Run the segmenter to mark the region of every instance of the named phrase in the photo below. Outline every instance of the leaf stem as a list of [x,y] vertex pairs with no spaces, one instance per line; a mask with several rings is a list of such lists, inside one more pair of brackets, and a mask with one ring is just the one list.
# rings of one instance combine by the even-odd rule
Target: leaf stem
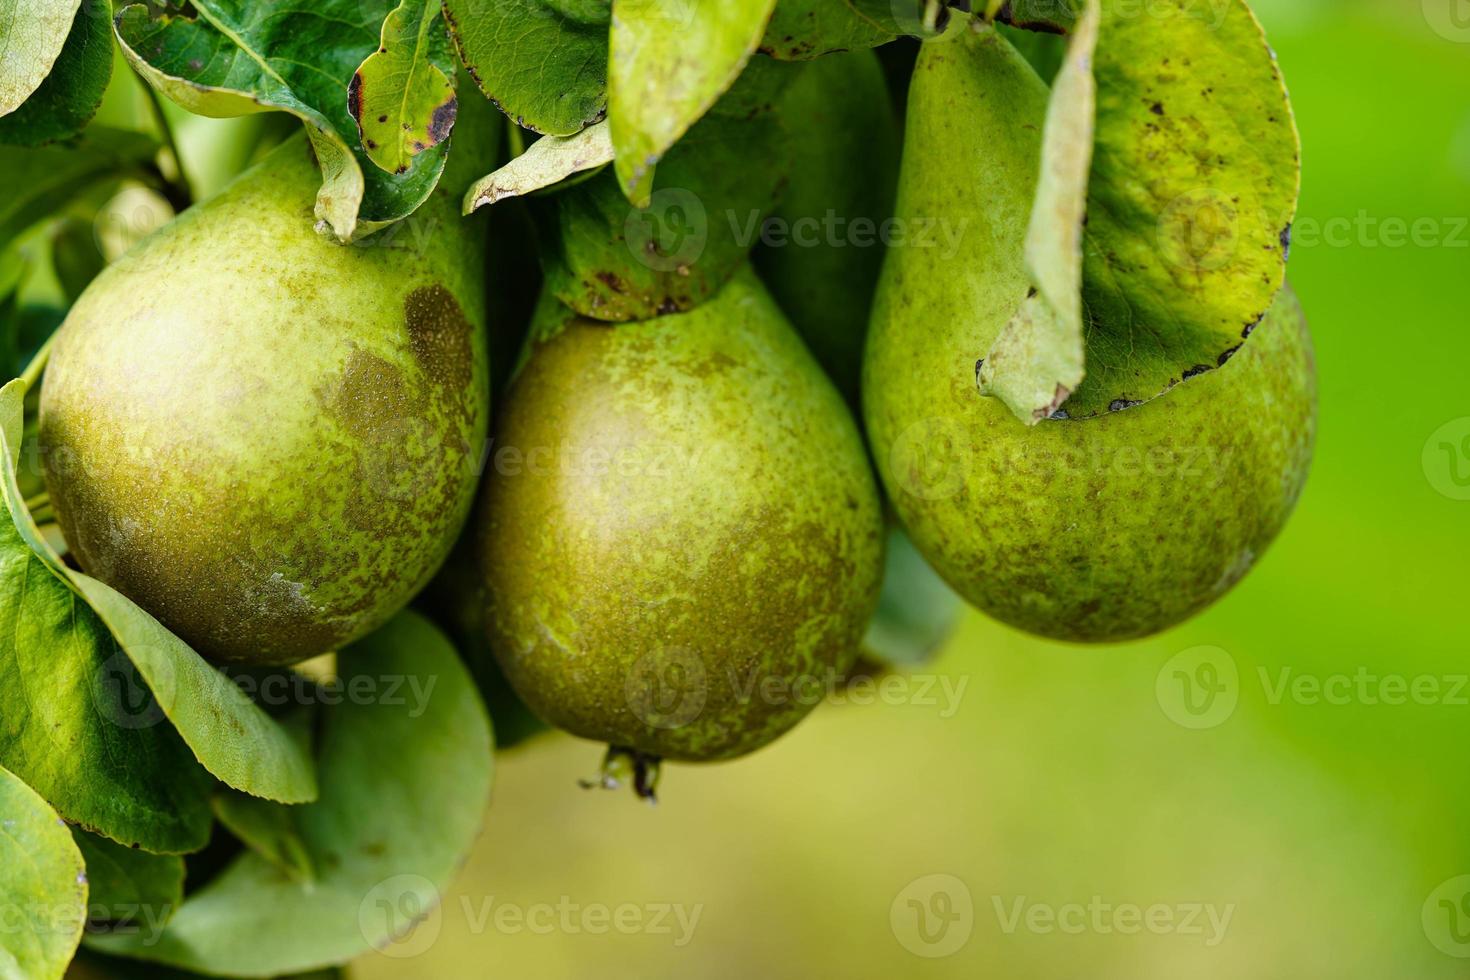
[[170,179],[160,173],[164,183],[166,196],[177,214],[193,204],[193,194],[173,129],[167,118],[162,102],[156,90],[138,75],[138,81],[146,92],[155,120],[174,163],[175,178]]
[[50,350],[54,342],[56,334],[54,332],[42,345],[31,360],[20,377],[25,384],[27,392],[34,389],[42,374],[49,358]]

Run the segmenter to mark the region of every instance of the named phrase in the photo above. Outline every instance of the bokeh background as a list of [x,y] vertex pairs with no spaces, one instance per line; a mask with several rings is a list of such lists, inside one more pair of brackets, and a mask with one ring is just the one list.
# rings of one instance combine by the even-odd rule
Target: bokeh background
[[1470,975],[1470,873],[1470,485],[1470,187],[1470,2],[1460,0],[1255,0],[1289,81],[1304,141],[1305,189],[1289,271],[1314,325],[1322,390],[1317,466],[1294,519],[1258,568],[1228,598],[1191,623],[1143,643],[1088,650],[1034,640],[968,612],[940,655],[871,704],[828,704],[776,745],[733,764],[667,769],[657,809],[622,794],[580,792],[575,780],[596,770],[598,746],[547,734],[502,754],[486,834],[440,911],[399,947],[354,965],[356,979],[468,977],[729,977],[802,975],[1039,978],[1446,978]]

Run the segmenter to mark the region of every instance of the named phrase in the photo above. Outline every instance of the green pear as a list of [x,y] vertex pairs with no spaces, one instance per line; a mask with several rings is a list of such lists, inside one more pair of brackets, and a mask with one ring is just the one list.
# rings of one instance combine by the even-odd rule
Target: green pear
[[934,216],[966,227],[961,253],[944,265],[923,249],[890,248],[876,297],[864,367],[864,412],[874,457],[894,505],[920,551],[965,599],[996,618],[1034,633],[1074,641],[1118,641],[1150,634],[1182,621],[1220,597],[1251,568],[1286,522],[1308,474],[1315,429],[1315,373],[1311,342],[1296,298],[1286,289],[1249,339],[1222,368],[1199,375],[1146,404],[1086,420],[1051,419],[1027,428],[998,400],[979,395],[975,367],[1028,291],[1023,252],[1031,196],[1003,191],[1036,183],[1047,88],[1010,45],[992,31],[966,32],[958,40],[924,46],[912,84],[896,215],[905,222]]
[[337,648],[380,626],[427,582],[448,552],[471,507],[488,420],[483,222],[459,217],[459,196],[486,164],[497,128],[467,107],[456,130],[451,162],[431,199],[411,219],[355,246],[339,246],[316,234],[310,218],[320,177],[304,138],[290,138],[216,197],[189,210],[104,271],[81,296],[56,337],[41,392],[39,438],[48,490],[66,541],[80,566],[138,603],[207,658],[234,663],[289,663]]
[[851,405],[858,406],[863,345],[873,294],[883,259],[882,229],[892,213],[900,150],[899,126],[880,61],[872,50],[823,56],[809,63],[782,96],[782,107],[791,138],[791,175],[780,204],[768,226],[772,233],[751,257],[766,286]]
[[797,723],[851,666],[877,599],[882,567],[883,526],[876,488],[855,423],[840,397],[748,267],[694,311],[614,326],[577,317],[548,297],[542,302],[529,346],[501,412],[479,523],[490,645],[515,690],[541,718],[567,731],[646,756],[700,762],[735,757],[767,744]]

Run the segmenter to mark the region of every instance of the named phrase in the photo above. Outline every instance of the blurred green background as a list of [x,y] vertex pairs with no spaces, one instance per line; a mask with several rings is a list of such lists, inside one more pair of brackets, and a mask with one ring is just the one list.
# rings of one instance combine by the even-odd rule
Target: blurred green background
[[[544,736],[501,755],[494,806],[478,849],[439,913],[400,947],[354,965],[354,977],[739,977],[769,975],[1154,978],[1440,978],[1470,973],[1470,851],[1470,628],[1470,501],[1454,499],[1470,458],[1437,447],[1470,434],[1470,420],[1425,448],[1438,429],[1470,415],[1470,3],[1460,0],[1256,0],[1291,87],[1304,143],[1305,191],[1289,270],[1314,325],[1322,387],[1317,466],[1293,522],[1256,570],[1230,596],[1195,621],[1152,640],[1111,649],[1076,649],[1027,638],[971,613],[936,662],[879,704],[826,705],[777,745],[730,765],[668,768],[657,809],[636,804],[630,794],[582,793],[574,781],[595,771],[601,749],[563,736]],[[1402,231],[1425,218],[1417,245]]]

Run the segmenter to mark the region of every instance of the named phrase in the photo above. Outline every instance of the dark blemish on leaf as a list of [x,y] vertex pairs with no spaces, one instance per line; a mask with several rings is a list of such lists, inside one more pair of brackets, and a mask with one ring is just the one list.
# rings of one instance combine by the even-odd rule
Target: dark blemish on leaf
[[595,274],[595,278],[603,283],[614,292],[621,294],[624,292],[624,285],[619,277],[614,273],[610,271],[600,271]]
[[1034,297],[1038,294],[1038,290],[1036,286],[1032,286],[1028,288],[1027,297],[1025,298],[1029,299]]
[[457,117],[457,98],[451,97],[447,102],[435,108],[431,116],[429,127],[429,134],[434,143],[440,143],[449,137]]
[[369,149],[377,149],[379,144],[375,140],[367,139],[366,144]]
[[1218,365],[1223,367],[1240,348],[1240,344],[1227,350],[1220,355],[1218,359]]
[[388,118],[387,115],[381,115],[376,119],[380,123],[386,123]]
[[[1046,21],[1016,21],[1011,0],[1007,0],[995,16],[996,22],[1003,23],[1016,28],[1035,32],[1064,35],[1068,32],[1062,25]],[[948,20],[949,7],[941,8],[941,18],[936,23],[936,28],[942,32],[944,27]]]
[[1145,402],[1141,400],[1131,400],[1120,398],[1114,400],[1109,404],[1108,409],[1111,412],[1117,412],[1141,405]]
[[975,374],[975,379],[977,387],[981,384],[980,376],[986,359],[985,358],[981,358],[976,361],[974,370]]
[[1059,421],[1068,420],[1071,418],[1065,409],[1059,408],[1049,416],[1049,420]]
[[452,293],[438,284],[414,290],[406,299],[404,306],[405,325],[414,359],[432,382],[455,392],[469,392],[472,380],[473,358],[471,343],[473,329]]
[[1279,237],[1282,248],[1284,261],[1289,259],[1292,240],[1292,235],[1293,225],[1289,222],[1281,232]]
[[1213,369],[1209,365],[1198,364],[1184,371],[1182,377],[1184,381],[1208,372]]
[[356,72],[348,85],[348,104],[349,112],[354,119],[360,120],[362,109],[362,90],[363,82],[361,72]]
[[196,72],[200,71],[203,66],[202,60],[198,58],[191,58],[188,63],[188,65],[191,71]]
[[674,297],[666,296],[660,302],[656,308],[657,314],[661,316],[668,315],[679,312],[680,306]]
[[1162,116],[1166,114],[1162,103],[1155,101],[1150,107],[1150,111],[1157,116]]
[[1241,335],[1243,339],[1248,339],[1263,319],[1265,314],[1261,313],[1251,322],[1246,324]]

